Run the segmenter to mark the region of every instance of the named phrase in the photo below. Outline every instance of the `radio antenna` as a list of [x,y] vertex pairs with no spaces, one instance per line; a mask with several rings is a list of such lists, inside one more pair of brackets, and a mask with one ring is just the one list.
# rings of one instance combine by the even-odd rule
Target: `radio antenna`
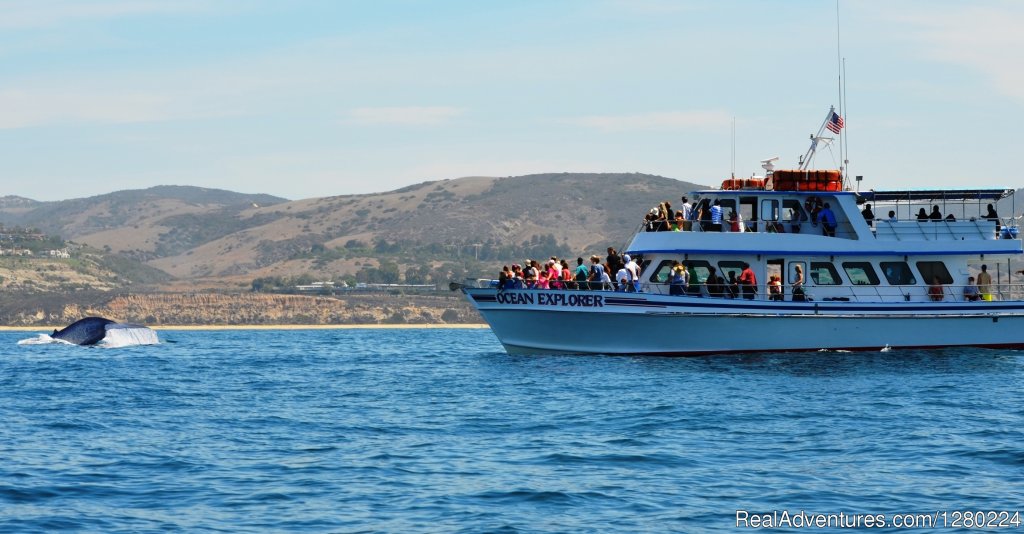
[[732,122],[732,126],[731,131],[732,131],[731,144],[731,157],[732,161],[731,166],[731,178],[735,179],[735,145],[736,131],[735,124],[736,120],[734,115]]
[[[846,116],[843,104],[844,63],[841,56],[840,23],[840,9],[839,0],[836,0],[836,18],[837,28],[836,32],[837,42],[837,73],[838,77],[837,81],[839,113],[840,117]],[[840,163],[840,169],[841,179],[845,181],[846,172],[843,145],[843,140],[841,137],[839,141]]]

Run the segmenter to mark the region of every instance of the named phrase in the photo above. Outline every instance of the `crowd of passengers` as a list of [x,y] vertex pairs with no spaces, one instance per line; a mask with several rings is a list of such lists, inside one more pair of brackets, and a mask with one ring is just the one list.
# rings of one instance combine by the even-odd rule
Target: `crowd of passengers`
[[[679,208],[674,210],[669,201],[665,201],[650,209],[644,218],[644,227],[646,232],[680,231],[690,231],[696,226],[707,232],[721,232],[724,228],[731,232],[746,232],[745,222],[739,214],[732,209],[726,216],[719,200],[715,199],[710,205],[706,202],[692,205],[686,196],[682,196]],[[815,227],[821,225],[823,235],[834,237],[838,223],[830,204],[817,197],[809,197],[807,202],[810,224]],[[918,222],[928,221],[939,222],[943,221],[956,222],[956,217],[951,213],[943,216],[938,205],[933,205],[931,213],[927,213],[924,207],[920,208],[916,218]],[[983,219],[995,222],[997,235],[1000,231],[999,218],[993,204],[988,204],[986,213]],[[801,215],[794,210],[790,210],[790,232],[799,233]],[[768,221],[765,228],[766,232],[785,233],[785,225],[775,221]],[[866,204],[861,213],[867,223],[871,226],[876,219],[870,204]],[[888,222],[898,222],[895,210],[888,212]]]
[[526,260],[523,265],[515,264],[503,266],[498,278],[498,289],[568,289],[610,290],[628,292],[637,292],[640,288],[641,266],[628,254],[619,254],[613,247],[609,247],[604,263],[598,255],[592,255],[586,263],[582,257],[577,257],[575,266],[571,267],[568,260],[552,257],[542,263],[536,260]]
[[[733,209],[726,215],[719,199],[715,199],[710,204],[706,202],[691,204],[686,196],[682,196],[679,208],[674,210],[670,201],[665,201],[650,209],[644,219],[644,227],[646,232],[679,231],[691,231],[695,227],[706,232],[720,232],[725,229],[731,232],[747,232],[747,225],[740,214]],[[823,235],[834,237],[837,226],[837,219],[829,204],[816,197],[810,197],[807,205],[812,226],[821,225]],[[801,215],[794,210],[790,210],[791,232],[799,234]],[[782,223],[775,221],[767,221],[765,231],[772,233],[785,233],[785,227]]]
[[[498,289],[509,289],[600,290],[626,292],[640,292],[641,286],[640,279],[642,268],[629,254],[619,254],[613,247],[609,247],[604,263],[598,255],[591,256],[587,264],[582,257],[576,258],[576,266],[572,268],[567,260],[552,257],[542,263],[536,260],[526,260],[523,265],[515,264],[503,266],[498,278]],[[728,272],[728,279],[718,275],[715,267],[709,267],[706,279],[701,283],[694,272],[683,262],[675,261],[670,272],[668,283],[670,295],[683,295],[754,299],[758,291],[758,282],[755,274],[748,263],[743,263],[738,278],[735,272]],[[783,300],[781,277],[773,274],[767,285],[770,300]],[[797,267],[798,278],[792,288],[793,300],[804,300],[802,271]]]
[[[567,260],[552,257],[542,263],[535,260],[526,260],[523,265],[515,264],[503,266],[498,279],[498,289],[594,290],[626,292],[641,292],[640,276],[643,267],[628,254],[620,254],[610,247],[604,263],[598,255],[591,256],[587,264],[582,257],[576,259],[576,267],[571,269]],[[714,266],[709,266],[706,278],[702,283],[694,271],[683,262],[676,260],[671,267],[667,281],[670,295],[754,300],[759,290],[757,278],[749,263],[744,262],[738,276],[736,271],[728,271],[728,278],[721,277]],[[971,276],[963,288],[963,298],[967,301],[992,301],[992,278],[987,271],[987,265],[982,265],[978,277]],[[794,280],[788,289],[792,301],[810,301],[805,291],[805,280],[802,268],[798,263],[794,268]],[[780,301],[785,300],[781,276],[773,273],[765,286],[769,300]],[[935,276],[928,285],[928,298],[933,301],[945,300],[946,292],[943,284]],[[616,272],[616,277],[609,276],[609,272]],[[1024,269],[1016,273],[1024,275]]]

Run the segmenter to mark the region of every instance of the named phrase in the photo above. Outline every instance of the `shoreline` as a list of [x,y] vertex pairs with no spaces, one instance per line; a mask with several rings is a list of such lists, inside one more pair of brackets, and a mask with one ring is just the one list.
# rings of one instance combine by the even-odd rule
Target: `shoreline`
[[[162,325],[148,327],[154,330],[176,330],[191,331],[214,330],[331,330],[354,329],[485,329],[490,327],[486,324],[474,323],[472,324],[397,324],[335,325],[202,325]],[[58,326],[0,326],[0,332],[19,332],[50,331],[63,328],[68,325],[60,325]]]

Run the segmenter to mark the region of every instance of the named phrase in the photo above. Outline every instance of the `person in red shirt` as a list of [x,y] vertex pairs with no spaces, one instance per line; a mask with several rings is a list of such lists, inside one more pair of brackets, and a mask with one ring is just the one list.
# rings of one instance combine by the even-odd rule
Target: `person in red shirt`
[[749,264],[744,261],[742,270],[738,280],[741,290],[743,298],[751,300],[754,299],[757,291],[757,279]]

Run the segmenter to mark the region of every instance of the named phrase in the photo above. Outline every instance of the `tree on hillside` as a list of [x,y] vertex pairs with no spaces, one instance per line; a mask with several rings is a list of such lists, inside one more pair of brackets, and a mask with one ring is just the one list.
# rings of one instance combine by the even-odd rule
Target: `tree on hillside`
[[431,270],[429,266],[425,265],[415,265],[407,268],[405,272],[405,283],[410,284],[427,284]]

